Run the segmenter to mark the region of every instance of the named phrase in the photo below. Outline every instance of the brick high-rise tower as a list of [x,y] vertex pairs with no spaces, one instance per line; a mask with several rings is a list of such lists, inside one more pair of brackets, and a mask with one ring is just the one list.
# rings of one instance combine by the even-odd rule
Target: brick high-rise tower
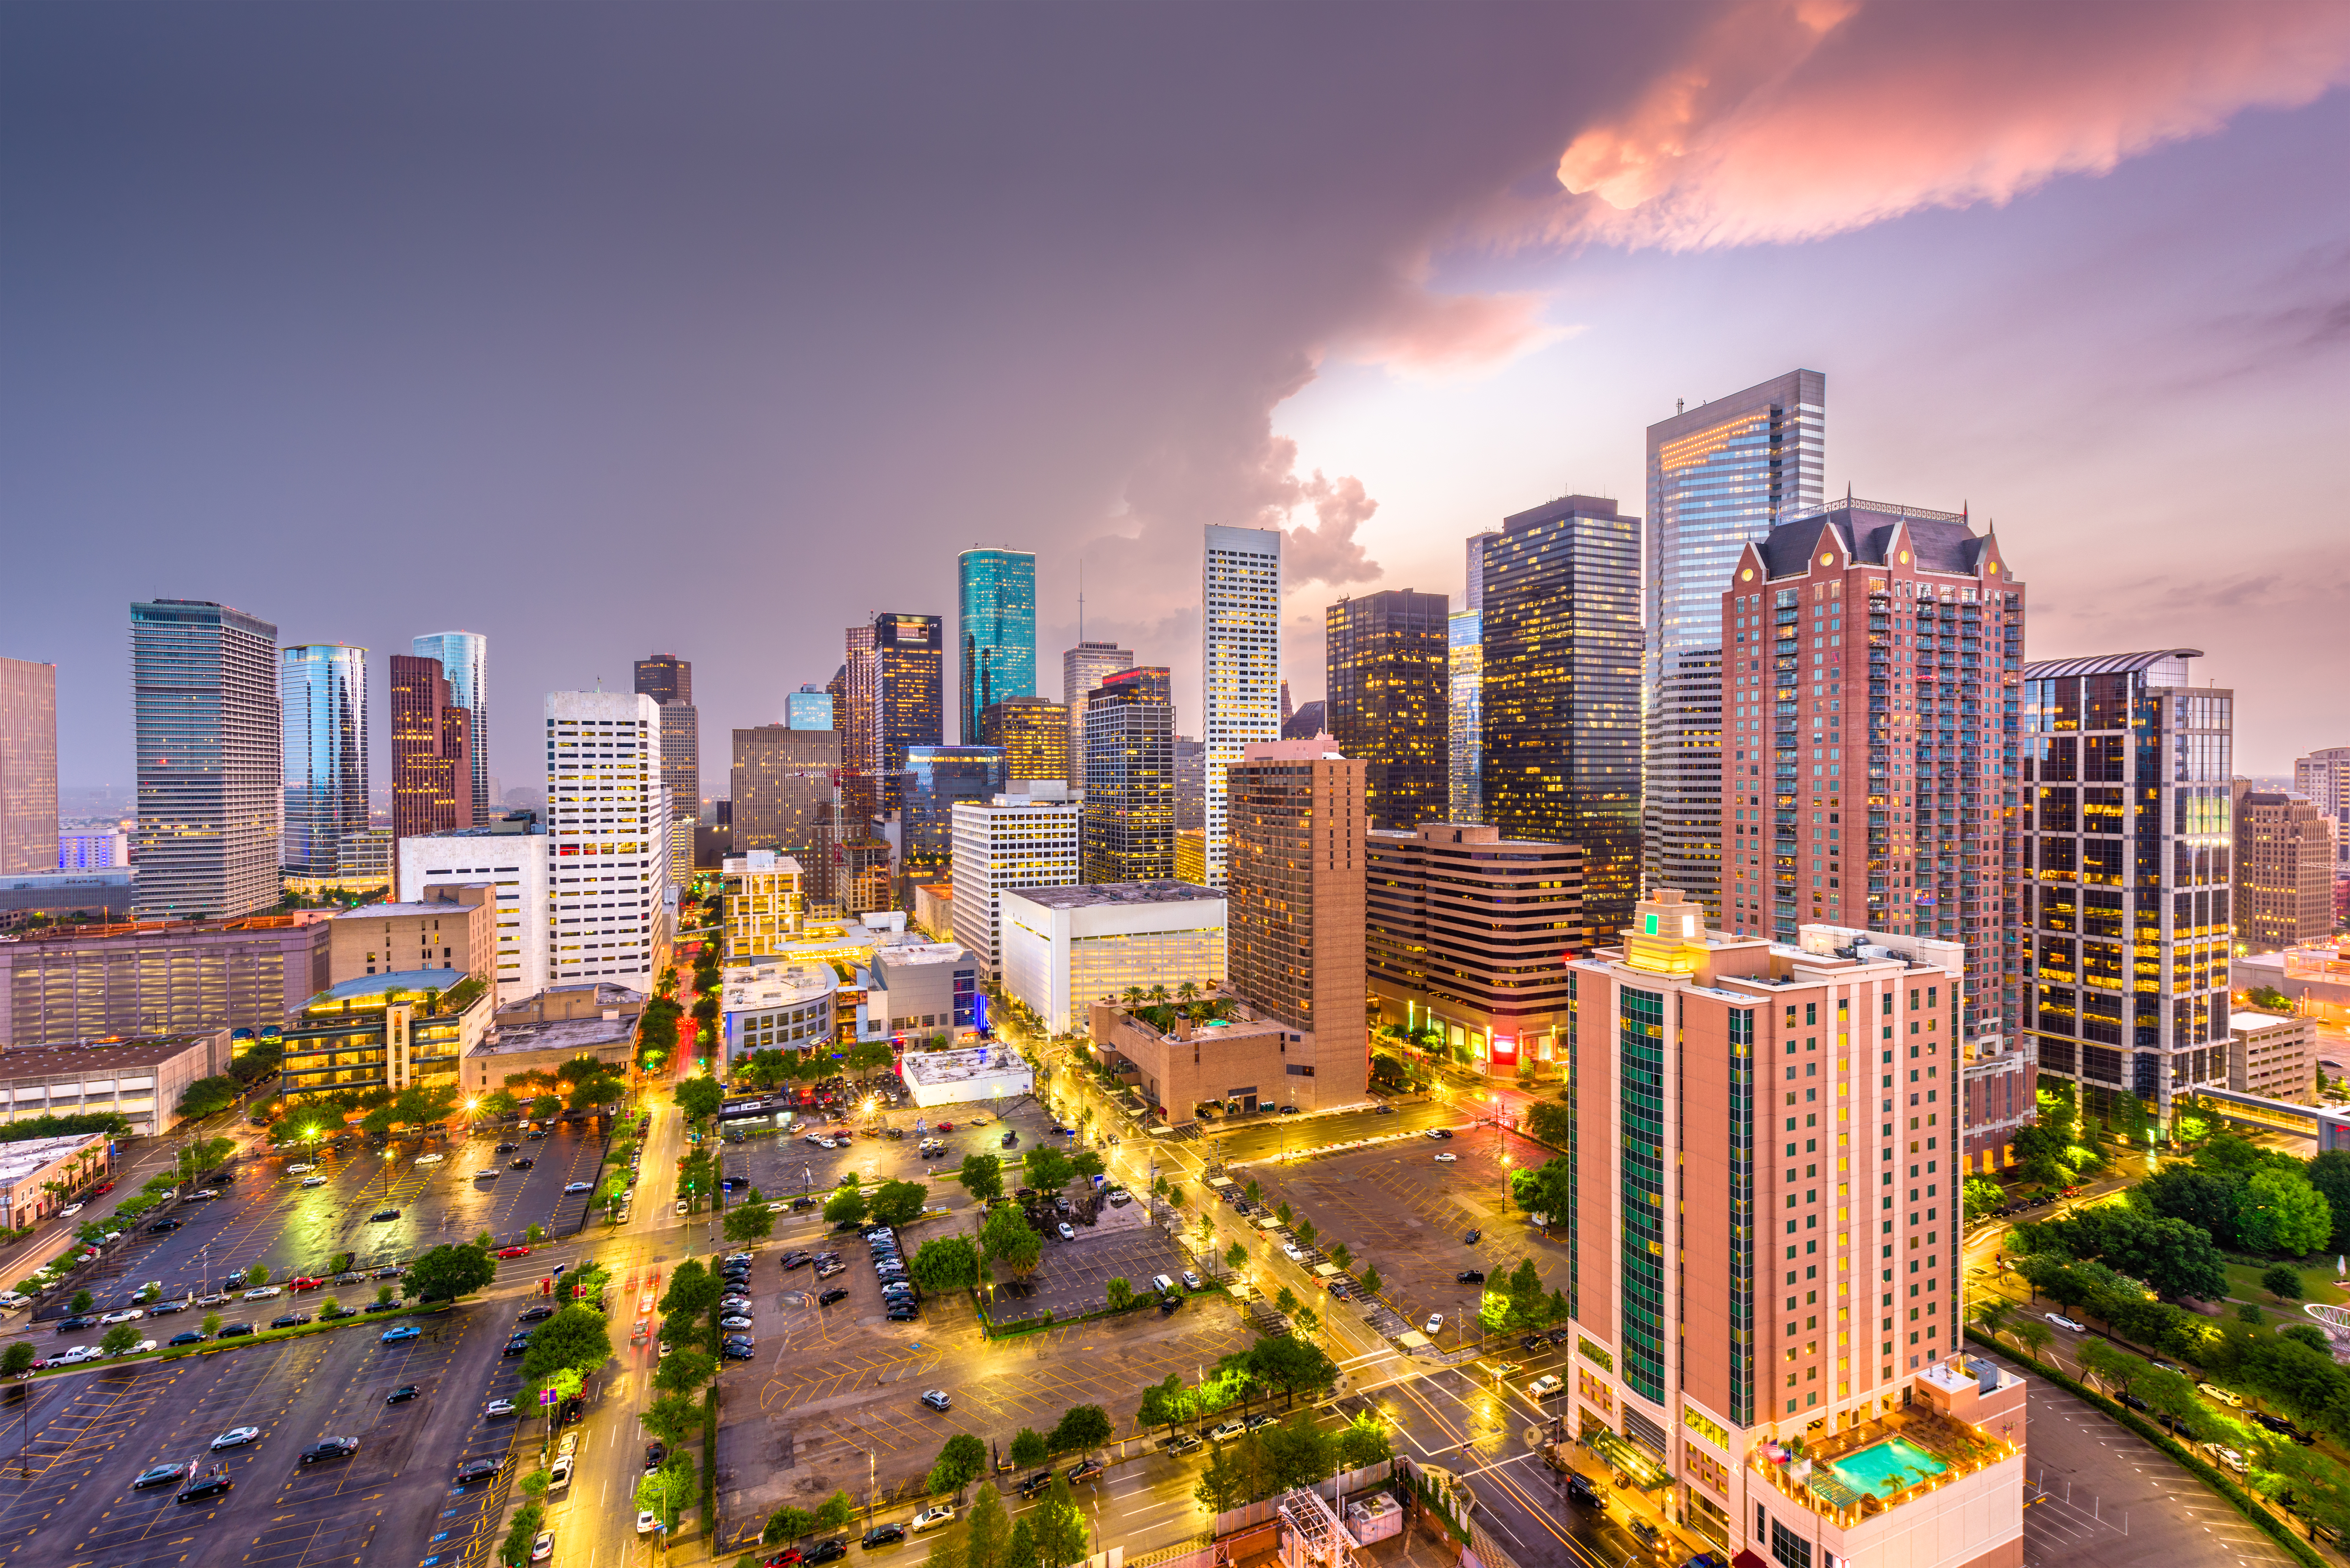
[[474,826],[470,712],[456,702],[439,659],[395,654],[390,659],[393,839]]

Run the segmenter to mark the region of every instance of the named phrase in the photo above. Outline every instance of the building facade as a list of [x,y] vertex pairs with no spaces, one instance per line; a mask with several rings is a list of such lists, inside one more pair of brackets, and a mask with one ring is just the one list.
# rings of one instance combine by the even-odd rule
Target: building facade
[[1719,919],[1721,907],[1722,722],[1721,704],[1721,656],[1719,649],[1683,649],[1658,653],[1647,699],[1642,814],[1643,886],[1675,886],[1709,910],[1709,919]]
[[1729,785],[1721,840],[1729,846],[1726,927],[1789,944],[1803,923],[1832,924],[1962,942],[1966,950],[1962,1059],[1986,1076],[1985,1104],[1998,1103],[1963,1154],[1976,1166],[2002,1164],[2014,1127],[2033,1117],[2030,1041],[2021,1033],[2024,916],[2020,897],[2021,729],[2024,593],[1992,535],[1976,535],[1963,514],[1849,500],[1821,514],[1783,524],[1747,548],[1721,601]]
[[412,637],[411,653],[415,657],[437,659],[450,686],[450,701],[467,711],[468,757],[472,782],[473,823],[485,823],[502,804],[491,787],[490,759],[491,730],[487,672],[487,636],[461,630]]
[[231,919],[276,904],[284,787],[276,626],[244,612],[209,601],[166,599],[130,606],[139,811],[133,855],[140,874],[138,914],[140,919]]
[[1639,877],[1640,732],[1639,519],[1619,514],[1612,500],[1572,494],[1505,519],[1501,536],[1488,541],[1484,557],[1482,627],[1482,821],[1513,838],[1576,844],[1586,851],[1586,909],[1599,929],[1619,929],[1627,919]]
[[328,931],[323,915],[308,910],[294,916],[256,916],[219,922],[151,922],[100,927],[61,927],[0,942],[0,1049],[115,1036],[193,1033],[219,1028],[255,1032],[279,1027],[328,981]]
[[1228,980],[1231,990],[1259,1011],[1297,1031],[1284,1075],[1314,1081],[1281,1101],[1319,1108],[1357,1103],[1367,1093],[1368,1059],[1366,1010],[1366,833],[1363,762],[1342,757],[1326,741],[1258,742],[1226,770],[1232,815]]
[[837,722],[835,700],[832,693],[810,684],[805,684],[797,691],[785,695],[785,727],[798,730],[827,730],[836,728]]
[[953,809],[959,803],[986,801],[1003,792],[1006,784],[1004,753],[997,747],[973,746],[917,746],[908,750],[902,789],[903,810],[899,824],[900,866],[908,875],[927,875],[951,866],[953,856]]
[[55,665],[0,657],[0,876],[35,875],[63,869],[83,869],[59,855]]
[[111,1114],[125,1117],[130,1137],[154,1137],[169,1131],[180,1121],[179,1106],[189,1087],[201,1079],[228,1073],[234,1050],[230,1030],[224,1028],[187,1034],[112,1040],[102,1043],[14,1049],[0,1054],[0,1120],[16,1121],[48,1115]]
[[78,1201],[83,1189],[99,1180],[110,1170],[113,1138],[102,1132],[29,1139],[0,1144],[0,1210],[15,1228],[23,1229],[38,1223],[68,1202]]
[[539,916],[546,924],[550,984],[601,979],[650,992],[670,947],[665,908],[668,841],[660,776],[660,706],[648,696],[606,692],[557,691],[547,694],[544,703],[548,811],[549,898]]
[[2188,661],[2199,651],[2185,649],[2028,663],[2022,692],[2025,793],[2021,804],[2020,893],[2029,935],[2022,1020],[2039,1075],[2074,1084],[2085,1106],[2101,1109],[2106,1097],[2127,1091],[2167,1123],[2175,1095],[2226,1080],[2231,693],[2191,687]]
[[487,1037],[494,1012],[494,988],[480,978],[452,970],[430,969],[355,979],[328,988],[309,1000],[296,1023],[284,1031],[280,1091],[289,1105],[383,1089],[456,1087],[461,1082],[461,1061]]
[[1083,880],[1094,883],[1157,880],[1174,874],[1174,724],[1170,672],[1162,667],[1138,667],[1112,674],[1089,694],[1087,706],[1087,779],[1084,800]]
[[981,994],[977,957],[955,943],[908,943],[878,948],[865,971],[865,1007],[868,1017],[880,1026],[876,1034],[886,1034],[902,1044],[944,1036],[949,1044],[970,1035],[976,1027]]
[[1073,791],[1085,788],[1085,708],[1092,691],[1112,674],[1135,667],[1137,661],[1132,651],[1109,642],[1082,641],[1063,653],[1063,701],[1068,711],[1070,766],[1067,782]]
[[1070,774],[1068,711],[1066,706],[1035,696],[1003,700],[990,705],[982,715],[981,743],[1003,753],[1007,779],[1018,781],[1050,781],[1066,783]]
[[1570,993],[1563,961],[1591,946],[1582,899],[1582,852],[1575,846],[1502,838],[1497,828],[1430,822],[1407,831],[1370,830],[1366,838],[1366,965],[1377,1023],[1399,1027],[1418,1039],[1435,1030],[1447,1054],[1481,1070],[1511,1075],[1527,1063],[1553,1072],[1563,1060]]
[[777,953],[800,935],[804,901],[804,872],[797,859],[767,850],[754,850],[723,861],[723,952],[729,962],[747,962]]
[[977,546],[958,555],[958,644],[961,679],[959,737],[964,745],[998,743],[984,738],[984,714],[996,703],[1036,695],[1035,652],[1035,556],[1028,552]]
[[634,664],[634,689],[638,693],[650,696],[662,706],[661,767],[674,815],[690,818],[698,816],[700,804],[698,729],[698,711],[693,704],[691,663],[670,653],[656,653]]
[[[2310,798],[2334,823],[2334,872],[2337,886],[2350,881],[2350,746],[2323,749],[2295,760],[2293,793]],[[2336,894],[2337,911],[2341,903],[2341,894]]]
[[[1906,934],[1805,926],[1794,945],[1706,929],[1698,906],[1664,888],[1641,900],[1622,946],[1576,960],[1567,1095],[1573,1123],[1564,1218],[1572,1261],[1565,1274],[1575,1341],[1565,1428],[1625,1474],[1734,1559],[1897,1567],[1930,1539],[1935,1563],[2007,1565],[2022,1562],[2022,1380],[1960,1363],[1962,1316],[1955,944],[1917,953]],[[1896,1434],[1927,1458],[1896,1483],[1873,1468]],[[1796,1438],[1811,1468],[1791,1463]]]
[[568,1062],[586,1055],[624,1071],[633,1055],[637,1026],[647,1001],[645,993],[606,982],[590,982],[545,990],[497,1009],[486,1036],[463,1055],[461,1064],[463,1088],[475,1093],[503,1088],[508,1077],[530,1073],[551,1075]]
[[1187,981],[1211,992],[1222,984],[1227,961],[1226,898],[1197,884],[1156,880],[1101,885],[1031,886],[1007,891],[1001,897],[1003,991],[1037,1012],[1052,1033],[1062,1034],[1085,1025],[1091,1003],[1121,997],[1130,988],[1177,990]]
[[1366,762],[1366,811],[1372,827],[1400,829],[1443,819],[1449,802],[1449,603],[1444,596],[1401,589],[1339,599],[1326,608],[1326,695],[1316,732],[1326,730],[1344,754]]
[[[2272,951],[2322,942],[2334,933],[2333,875],[2335,823],[2315,802],[2299,794],[2241,788],[2234,794],[2234,923],[2238,940],[2252,951]],[[2224,863],[2219,879],[2229,880]]]
[[36,914],[64,919],[78,915],[104,924],[130,921],[136,900],[137,876],[135,869],[126,866],[103,869],[49,872],[36,875],[0,876],[0,932],[33,925]]
[[1282,537],[1280,531],[1208,525],[1203,532],[1203,650],[1204,836],[1208,886],[1221,888],[1226,879],[1229,842],[1225,770],[1242,759],[1250,744],[1276,742],[1280,735]]
[[91,870],[130,867],[130,834],[121,828],[61,832],[57,835],[58,851],[55,868],[60,871]]
[[875,655],[875,742],[881,810],[897,813],[904,808],[902,791],[910,750],[918,746],[936,747],[943,744],[943,620],[938,617],[888,613],[875,616],[872,625]]
[[279,863],[288,876],[335,879],[343,876],[343,844],[368,829],[370,778],[364,649],[342,645],[300,645],[282,649],[280,677],[281,722],[284,753],[284,827]]
[[407,970],[451,969],[488,978],[494,973],[496,941],[496,903],[494,886],[486,883],[436,885],[427,889],[425,898],[414,903],[378,903],[338,913],[328,919],[329,987],[343,981]]
[[532,812],[515,812],[495,818],[488,826],[408,838],[397,846],[397,896],[403,903],[419,904],[440,896],[440,889],[480,884],[492,888],[494,897],[494,952],[484,971],[494,980],[497,1004],[507,1005],[546,991],[550,984],[551,928],[549,920],[551,862],[548,836]]
[[978,958],[984,978],[993,982],[1004,977],[1003,897],[1010,890],[1069,886],[1080,880],[1083,808],[1057,781],[1047,781],[1047,793],[1000,794],[986,801],[957,802],[952,808],[952,938]]
[[819,830],[838,797],[842,732],[827,728],[805,729],[772,724],[733,731],[730,794],[732,818],[731,847],[739,852],[763,848],[801,858],[804,867],[815,862]]
[[397,654],[390,659],[392,828],[395,843],[410,836],[473,827],[473,755],[470,712],[455,702],[453,690],[437,659]]
[[837,1039],[836,995],[841,984],[837,971],[822,962],[770,962],[729,966],[723,974],[720,992],[724,1063],[731,1068],[756,1051],[830,1052]]
[[2246,1011],[2231,1013],[2227,1022],[2224,1084],[2230,1090],[2289,1103],[2313,1105],[2320,1103],[2316,1085],[2317,1023],[2314,1019]]

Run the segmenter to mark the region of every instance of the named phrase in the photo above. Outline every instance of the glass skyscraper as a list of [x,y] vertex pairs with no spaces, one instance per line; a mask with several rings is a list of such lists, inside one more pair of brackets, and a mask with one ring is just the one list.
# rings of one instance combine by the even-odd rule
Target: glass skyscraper
[[494,803],[489,799],[491,729],[489,722],[486,670],[486,636],[463,630],[417,636],[411,640],[413,656],[439,659],[450,689],[452,704],[468,711],[473,823],[487,823]]
[[984,746],[918,745],[908,748],[903,774],[904,813],[901,821],[901,861],[908,870],[932,869],[952,864],[954,804],[962,801],[986,803],[1004,789],[1006,759],[1002,748]]
[[972,548],[958,556],[958,631],[961,682],[959,734],[965,744],[980,743],[986,708],[1009,699],[1035,696],[1035,558],[1032,553],[993,548]]
[[1229,830],[1225,768],[1243,760],[1248,744],[1280,739],[1282,532],[1208,524],[1203,528],[1203,740],[1205,747],[1204,865],[1208,887],[1225,887]]
[[250,914],[277,903],[284,773],[276,625],[215,602],[165,599],[131,605],[135,732],[139,794],[134,859],[140,872],[135,914],[139,919],[223,919]]
[[1345,756],[1367,763],[1363,800],[1369,827],[1407,829],[1446,818],[1449,803],[1449,604],[1445,596],[1402,589],[1342,598],[1326,607],[1326,726]]
[[1821,506],[1824,489],[1825,376],[1800,369],[1649,426],[1647,431],[1646,649],[1642,691],[1646,726],[1642,800],[1642,877],[1647,888],[1675,887],[1706,909],[1709,920],[1721,919],[1721,599],[1744,544]]
[[346,645],[300,645],[282,649],[280,670],[284,770],[284,817],[280,866],[290,876],[332,878],[342,875],[345,841],[366,832],[369,826],[369,751],[366,708],[365,649]]

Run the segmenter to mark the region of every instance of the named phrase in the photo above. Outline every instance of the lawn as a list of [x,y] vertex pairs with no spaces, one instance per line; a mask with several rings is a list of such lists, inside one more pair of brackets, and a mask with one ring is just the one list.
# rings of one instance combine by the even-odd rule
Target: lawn
[[[2230,1298],[2254,1303],[2265,1308],[2274,1308],[2278,1305],[2259,1282],[2263,1267],[2227,1263],[2222,1267],[2229,1282]],[[2335,1305],[2350,1303],[2350,1296],[2334,1284],[2329,1266],[2314,1268],[2301,1267],[2304,1302]],[[2297,1318],[2302,1316],[2298,1303],[2287,1303],[2285,1309]]]

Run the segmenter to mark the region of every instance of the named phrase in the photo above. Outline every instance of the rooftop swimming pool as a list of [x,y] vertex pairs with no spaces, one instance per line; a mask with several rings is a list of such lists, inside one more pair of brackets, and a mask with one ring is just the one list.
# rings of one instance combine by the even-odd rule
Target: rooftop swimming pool
[[1828,1468],[1856,1492],[1887,1499],[1906,1489],[1945,1473],[1948,1466],[1907,1439],[1897,1436],[1829,1462]]

